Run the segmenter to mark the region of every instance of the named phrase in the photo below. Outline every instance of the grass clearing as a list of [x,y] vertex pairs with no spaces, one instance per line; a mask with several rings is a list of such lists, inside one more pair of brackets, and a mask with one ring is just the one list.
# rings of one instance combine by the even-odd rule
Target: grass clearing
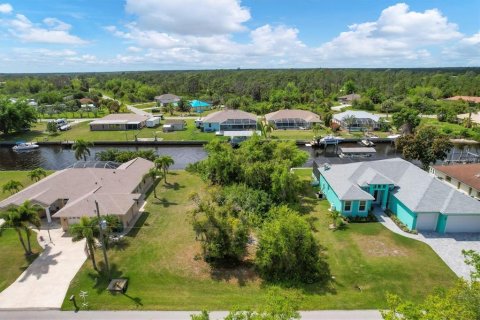
[[[157,190],[158,200],[150,193],[146,210],[134,232],[127,237],[126,244],[109,252],[114,277],[126,277],[130,279],[127,295],[111,295],[105,289],[108,281],[97,276],[88,260],[72,282],[67,295],[77,294],[83,289],[89,293],[88,301],[91,309],[133,310],[225,310],[237,306],[241,308],[254,307],[263,304],[269,284],[259,279],[251,265],[230,269],[214,269],[199,258],[200,246],[190,225],[187,212],[193,207],[187,196],[193,191],[203,191],[206,185],[199,178],[184,171],[176,171],[167,177],[169,184],[159,183]],[[422,299],[436,286],[448,287],[452,285],[457,277],[426,244],[394,234],[378,223],[349,224],[344,230],[329,231],[328,205],[326,201],[318,201],[309,185],[311,169],[295,170],[305,182],[302,206],[313,226],[316,236],[325,248],[332,274],[335,278],[331,286],[326,288],[316,284],[306,285],[296,288],[282,288],[281,290],[298,292],[302,295],[301,309],[372,309],[385,307],[385,294],[390,291],[412,300]],[[62,308],[72,310],[72,304],[66,299]],[[97,258],[101,259],[101,254],[98,250]]]

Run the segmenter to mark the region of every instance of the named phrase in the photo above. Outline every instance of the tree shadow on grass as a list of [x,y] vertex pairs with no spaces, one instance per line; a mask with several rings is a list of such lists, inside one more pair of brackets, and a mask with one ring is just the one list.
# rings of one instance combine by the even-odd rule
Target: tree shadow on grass
[[256,273],[254,264],[250,262],[241,262],[243,263],[228,265],[222,265],[216,264],[211,266],[210,276],[213,280],[217,281],[230,282],[234,281],[241,287],[245,286],[247,283],[252,282],[258,280],[258,274]]
[[[95,283],[91,289],[95,290],[99,294],[107,290],[110,280],[106,272],[105,268],[105,264],[102,260],[98,264],[99,272],[93,271],[87,273],[88,277]],[[110,264],[110,279],[122,278],[123,272],[118,268],[117,264],[113,263],[115,264]]]
[[149,212],[143,212],[139,218],[138,219],[134,226],[129,232],[126,237],[130,237],[135,238],[143,225],[148,226],[148,224],[146,221],[148,218],[150,214]]
[[183,189],[186,187],[183,185],[181,185],[177,182],[171,183],[168,182],[164,183],[164,188],[167,189],[172,189],[176,191],[181,190],[179,189]]
[[153,200],[153,204],[160,205],[166,208],[170,207],[172,205],[177,205],[179,204],[175,202],[171,202],[167,199],[163,197],[164,198],[157,198],[154,202]]

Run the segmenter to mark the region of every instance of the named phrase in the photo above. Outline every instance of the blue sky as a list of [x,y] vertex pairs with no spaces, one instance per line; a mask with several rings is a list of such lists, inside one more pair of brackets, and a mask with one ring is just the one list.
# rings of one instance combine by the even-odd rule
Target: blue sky
[[480,66],[480,0],[453,1],[427,0],[408,1],[352,0],[296,0],[122,0],[63,0],[0,0],[0,72],[51,72],[238,68],[351,67],[427,67]]

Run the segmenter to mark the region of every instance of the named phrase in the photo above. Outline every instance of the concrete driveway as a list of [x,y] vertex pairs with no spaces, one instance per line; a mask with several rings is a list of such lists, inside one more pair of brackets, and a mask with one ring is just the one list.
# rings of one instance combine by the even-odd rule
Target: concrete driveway
[[37,238],[44,250],[40,255],[20,276],[13,284],[0,293],[0,309],[6,310],[29,309],[60,309],[68,288],[71,281],[86,259],[86,255],[84,251],[85,241],[72,242],[71,238],[66,236],[59,226],[50,230],[52,242],[50,243],[47,231],[42,229],[38,234]]
[[404,232],[380,209],[376,207],[375,214],[379,222],[392,231],[403,236],[421,241],[429,245],[437,254],[450,268],[457,276],[469,280],[470,278],[470,273],[473,269],[465,263],[465,259],[462,253],[462,250],[474,250],[480,253],[480,234],[476,233],[441,234],[433,232],[424,232],[416,235]]

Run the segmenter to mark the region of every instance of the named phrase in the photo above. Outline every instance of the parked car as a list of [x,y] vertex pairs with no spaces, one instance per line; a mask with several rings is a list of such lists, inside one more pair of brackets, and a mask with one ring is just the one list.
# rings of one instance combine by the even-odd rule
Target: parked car
[[71,129],[71,125],[67,123],[67,124],[60,126],[59,130],[62,131],[66,131]]

